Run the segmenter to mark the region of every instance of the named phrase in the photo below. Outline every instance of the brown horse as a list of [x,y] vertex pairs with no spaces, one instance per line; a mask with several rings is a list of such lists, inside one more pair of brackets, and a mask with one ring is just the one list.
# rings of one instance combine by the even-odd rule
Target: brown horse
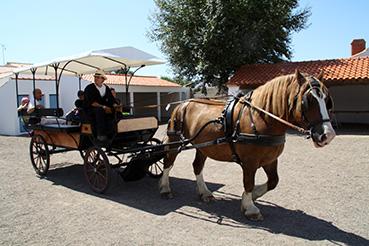
[[[336,136],[331,124],[328,112],[331,104],[327,88],[315,77],[304,75],[297,71],[294,74],[278,77],[254,90],[252,95],[249,99],[252,104],[269,112],[286,121],[311,130],[312,139],[316,147],[322,147],[328,144]],[[197,190],[202,200],[208,202],[215,199],[205,184],[202,171],[207,157],[215,160],[232,162],[236,153],[242,169],[244,189],[242,196],[241,210],[247,218],[254,220],[262,220],[263,218],[259,210],[255,205],[253,201],[276,187],[278,182],[277,159],[283,151],[284,143],[271,146],[260,145],[256,143],[248,144],[237,142],[233,144],[233,151],[230,142],[196,149],[196,155],[193,165],[197,183]],[[182,132],[182,137],[189,139],[195,136],[206,123],[221,116],[226,103],[212,100],[198,99],[179,104],[172,113],[171,122],[168,126],[168,132]],[[243,105],[242,97],[235,106],[233,114],[233,121],[237,121],[237,116],[241,115],[239,127],[241,133],[254,133],[255,127],[258,134],[273,136],[285,136],[287,126],[259,111]],[[169,152],[164,159],[164,171],[159,183],[160,192],[163,198],[173,198],[169,183],[169,174],[178,153],[174,152]],[[224,137],[223,127],[219,124],[208,124],[191,143],[198,144]],[[262,167],[268,178],[267,183],[260,185],[254,184],[256,170]],[[179,135],[169,134],[164,143],[170,143],[180,140]],[[239,110],[243,110],[242,115]]]

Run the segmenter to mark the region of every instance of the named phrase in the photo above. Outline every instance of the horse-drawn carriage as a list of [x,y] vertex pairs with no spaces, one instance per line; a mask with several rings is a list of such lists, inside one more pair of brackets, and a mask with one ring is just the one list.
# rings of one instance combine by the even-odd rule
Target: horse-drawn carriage
[[[57,108],[37,108],[31,113],[23,111],[18,112],[22,119],[27,116],[27,120],[23,120],[24,128],[31,134],[30,149],[30,159],[35,172],[40,176],[46,176],[50,165],[50,155],[71,151],[79,151],[84,161],[84,171],[85,177],[92,190],[102,193],[109,187],[112,169],[119,169],[121,175],[125,181],[137,180],[147,175],[154,178],[159,178],[162,173],[163,148],[160,140],[153,137],[158,128],[158,121],[156,117],[144,117],[138,118],[129,114],[121,115],[121,110],[117,110],[114,115],[112,134],[108,140],[103,143],[97,139],[93,124],[88,117],[81,117],[81,124],[70,124],[63,119],[63,109],[59,108],[59,85],[62,74],[77,75],[80,79],[82,74],[92,73],[101,68],[109,71],[121,68],[128,72],[130,67],[142,67],[148,65],[161,64],[161,61],[150,55],[134,48],[125,48],[117,50],[107,50],[94,52],[70,59],[28,67],[15,71],[17,95],[18,97],[18,75],[31,72],[33,79],[33,89],[35,90],[36,74],[46,75],[49,68],[54,68],[57,100]],[[44,124],[38,120],[45,117],[52,122]],[[128,88],[129,81],[125,84]]]
[[[278,180],[277,165],[279,156],[283,150],[287,128],[292,128],[311,137],[316,147],[322,147],[330,143],[335,136],[335,132],[331,125],[329,112],[333,106],[328,90],[321,81],[321,77],[308,76],[296,71],[297,73],[276,78],[246,95],[233,97],[226,103],[212,100],[190,100],[180,104],[173,111],[167,133],[167,137],[164,143],[152,137],[159,126],[155,117],[141,118],[128,117],[115,121],[114,133],[107,143],[103,144],[97,140],[91,123],[87,121],[75,126],[56,124],[48,125],[36,124],[27,126],[33,131],[30,147],[31,162],[39,175],[46,175],[49,165],[49,155],[77,149],[84,158],[84,170],[87,181],[94,191],[103,192],[109,187],[111,169],[115,167],[125,167],[122,173],[124,180],[136,180],[148,174],[153,177],[160,177],[159,188],[162,196],[170,198],[172,195],[169,183],[169,174],[178,153],[184,149],[196,148],[196,155],[193,166],[196,177],[197,190],[202,200],[208,201],[213,198],[204,181],[202,171],[207,157],[220,161],[237,162],[241,166],[243,173],[244,192],[242,196],[241,209],[247,218],[258,220],[262,219],[261,213],[253,201],[276,187]],[[78,75],[94,72],[98,69],[113,70],[123,66],[126,71],[128,66],[137,67],[161,63],[151,59],[137,59],[101,53],[35,66],[16,72],[16,79],[19,72],[30,71],[33,75],[34,89],[36,70],[46,74],[49,67],[54,68],[57,93],[62,71]],[[262,166],[268,178],[266,183],[255,186],[255,172]],[[62,114],[58,106],[57,109],[39,110],[38,116],[54,116],[57,120]],[[116,158],[117,163],[113,164],[109,161],[110,157]],[[164,157],[163,167],[159,166]]]

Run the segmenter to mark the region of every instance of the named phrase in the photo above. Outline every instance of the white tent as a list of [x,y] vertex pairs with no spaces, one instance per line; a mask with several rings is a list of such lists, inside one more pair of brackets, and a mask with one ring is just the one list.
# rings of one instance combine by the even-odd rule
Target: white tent
[[[9,73],[1,77],[9,77],[15,74],[32,74],[32,70],[37,75],[47,75],[54,76],[56,67],[57,68],[58,76],[62,70],[64,75],[73,75],[75,76],[94,73],[97,69],[101,69],[105,71],[110,71],[122,68],[136,67],[153,65],[166,63],[164,61],[150,54],[133,47],[118,47],[120,48],[115,48],[91,51],[78,55],[61,58],[16,69],[11,73]],[[0,79],[0,87],[9,80],[4,79]]]

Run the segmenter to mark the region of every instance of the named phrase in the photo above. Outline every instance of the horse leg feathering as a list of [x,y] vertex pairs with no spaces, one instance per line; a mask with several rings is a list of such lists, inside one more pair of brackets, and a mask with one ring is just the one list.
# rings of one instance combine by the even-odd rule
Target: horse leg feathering
[[200,150],[196,150],[196,156],[194,161],[193,164],[194,173],[196,177],[197,187],[197,191],[199,195],[201,200],[205,202],[209,202],[215,199],[211,191],[208,189],[203,177],[203,168],[205,163],[206,157],[206,156],[202,154]]

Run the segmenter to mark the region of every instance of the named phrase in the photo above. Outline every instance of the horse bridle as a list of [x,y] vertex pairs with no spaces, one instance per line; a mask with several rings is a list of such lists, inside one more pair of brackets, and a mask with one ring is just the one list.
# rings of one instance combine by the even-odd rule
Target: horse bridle
[[[312,122],[307,119],[306,114],[309,109],[308,97],[311,93],[314,97],[314,93],[319,97],[323,97],[320,95],[326,95],[323,91],[320,83],[315,77],[311,77],[311,79],[308,83],[309,89],[305,91],[302,97],[302,117],[303,121],[307,122],[308,128],[311,129],[322,123],[326,122],[330,122],[330,118],[323,118],[326,117],[322,115],[322,119],[318,120]],[[329,96],[328,100],[332,100]]]
[[[301,109],[302,107],[301,113],[303,122],[307,122],[308,129],[298,126],[271,113],[259,107],[252,104],[250,100],[251,96],[244,96],[239,99],[239,103],[248,105],[250,107],[256,109],[256,110],[265,114],[285,125],[292,129],[296,130],[302,134],[307,135],[308,138],[313,136],[312,129],[319,124],[326,122],[330,122],[329,118],[318,120],[319,121],[310,122],[306,117],[306,113],[309,109],[308,100],[308,95],[315,90],[319,90],[322,95],[325,95],[322,90],[322,88],[319,81],[313,77],[310,77],[313,79],[309,83],[309,89],[304,92],[302,102]],[[300,91],[301,87],[300,87],[298,92],[293,101],[293,105],[296,105]],[[329,100],[333,100],[330,97]]]

